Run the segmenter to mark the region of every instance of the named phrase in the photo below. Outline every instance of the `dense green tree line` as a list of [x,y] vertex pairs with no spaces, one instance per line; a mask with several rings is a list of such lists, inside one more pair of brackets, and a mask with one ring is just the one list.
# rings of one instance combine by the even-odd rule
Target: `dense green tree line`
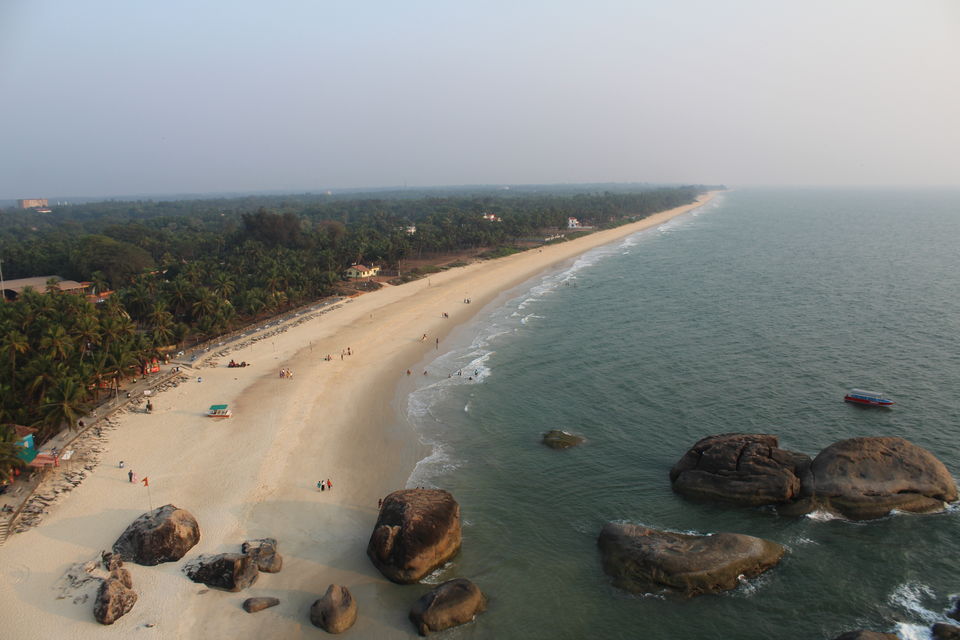
[[[71,279],[91,281],[99,292],[111,288],[118,292],[105,303],[94,305],[75,295],[27,291],[15,302],[0,305],[0,422],[40,427],[40,440],[75,422],[77,417],[163,348],[221,334],[259,317],[275,314],[331,294],[347,266],[362,261],[396,269],[403,258],[481,247],[507,247],[565,225],[569,215],[598,226],[613,225],[692,201],[706,188],[689,186],[595,193],[551,194],[446,194],[442,197],[378,199],[277,198],[271,211],[263,206],[262,199],[134,203],[106,202],[55,208],[52,214],[4,211],[0,240],[0,266],[6,279],[54,274]],[[482,219],[486,213],[501,217],[500,223]]]

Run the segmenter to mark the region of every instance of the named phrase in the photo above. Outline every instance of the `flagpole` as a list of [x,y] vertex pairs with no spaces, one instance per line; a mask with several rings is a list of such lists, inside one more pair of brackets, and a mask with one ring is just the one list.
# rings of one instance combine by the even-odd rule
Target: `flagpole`
[[152,503],[152,495],[150,489],[149,484],[147,484],[148,494],[148,500],[150,508],[148,509],[153,512]]

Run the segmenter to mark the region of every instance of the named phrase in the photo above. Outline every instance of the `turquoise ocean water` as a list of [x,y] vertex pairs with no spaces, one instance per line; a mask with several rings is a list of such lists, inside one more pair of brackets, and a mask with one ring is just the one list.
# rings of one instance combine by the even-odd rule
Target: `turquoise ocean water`
[[[408,398],[401,414],[434,451],[415,471],[408,485],[448,488],[461,505],[465,535],[461,555],[430,578],[433,583],[460,576],[474,580],[490,597],[489,610],[474,623],[448,633],[450,638],[822,639],[856,628],[896,631],[906,638],[925,638],[929,624],[942,620],[952,595],[960,593],[960,509],[929,516],[898,515],[862,524],[820,517],[785,518],[771,511],[690,502],[671,493],[669,468],[702,436],[733,431],[771,433],[780,436],[781,446],[813,455],[834,441],[855,436],[898,435],[929,449],[958,475],[960,460],[955,444],[960,426],[960,191],[731,190],[691,214],[590,253],[503,296],[447,342],[449,350],[426,364],[431,374]],[[614,589],[601,567],[595,539],[608,520],[697,533],[732,531],[770,538],[790,549],[782,565],[728,594],[690,599],[631,595]],[[841,402],[848,386],[882,390],[899,402],[893,410],[865,410]],[[538,443],[542,432],[558,427],[587,437],[584,447],[555,452]]]

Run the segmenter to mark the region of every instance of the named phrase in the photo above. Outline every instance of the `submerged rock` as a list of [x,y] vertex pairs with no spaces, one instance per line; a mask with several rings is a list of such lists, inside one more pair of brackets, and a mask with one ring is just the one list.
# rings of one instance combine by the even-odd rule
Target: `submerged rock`
[[579,445],[584,442],[584,438],[561,430],[552,430],[545,433],[542,438],[542,443],[547,446],[554,449],[564,449]]
[[741,578],[752,578],[775,566],[786,552],[783,546],[771,541],[741,534],[723,533],[703,536],[660,531],[636,525],[609,523],[603,527],[598,540],[604,571],[613,578],[615,586],[634,593],[652,593],[666,590],[690,596],[733,589],[739,585]]
[[417,600],[410,611],[409,617],[421,636],[425,636],[429,633],[443,630],[472,621],[477,614],[486,610],[486,598],[477,586],[466,578],[458,578],[443,583]]
[[113,545],[113,552],[124,560],[150,566],[181,559],[200,539],[199,525],[194,517],[187,511],[169,504],[139,516],[121,535]]
[[367,555],[382,574],[392,581],[403,584],[415,583],[452,558],[460,549],[462,538],[459,506],[448,491],[436,489],[407,489],[392,492],[384,500],[367,548]]
[[834,640],[899,640],[899,636],[894,634],[864,630],[853,631],[847,632],[835,638]]
[[858,520],[878,518],[887,515],[893,510],[923,513],[943,510],[946,502],[955,502],[958,498],[956,484],[944,465],[928,451],[900,437],[862,437],[839,441],[826,448],[812,461],[810,483],[804,486],[804,493],[810,497],[808,503],[809,509],[823,508],[848,518]]
[[358,614],[358,606],[347,587],[331,584],[322,598],[315,601],[310,609],[310,621],[316,626],[330,633],[340,633],[352,627],[356,621]]
[[211,556],[202,556],[194,563],[184,568],[188,577],[195,582],[202,583],[210,587],[222,589],[233,592],[239,591],[253,584],[256,580],[259,574],[255,560],[247,555],[231,553],[224,553]]
[[801,478],[806,474],[811,462],[807,455],[779,448],[778,438],[774,435],[729,433],[706,437],[697,442],[671,469],[670,478],[674,491],[688,497],[721,500],[749,506],[757,506],[787,502],[801,496]]

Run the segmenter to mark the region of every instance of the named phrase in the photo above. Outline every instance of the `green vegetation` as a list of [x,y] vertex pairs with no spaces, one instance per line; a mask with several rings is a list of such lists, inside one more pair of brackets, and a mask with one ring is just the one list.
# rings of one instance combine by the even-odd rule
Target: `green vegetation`
[[5,279],[56,274],[64,278],[92,282],[95,291],[117,290],[106,302],[95,305],[76,295],[25,291],[16,302],[0,305],[0,423],[17,423],[39,428],[39,443],[64,426],[74,425],[78,416],[165,349],[214,337],[265,316],[277,314],[334,293],[347,266],[356,263],[375,264],[400,273],[398,283],[442,270],[431,265],[401,271],[401,260],[486,248],[484,259],[508,255],[565,226],[569,215],[596,226],[639,217],[694,201],[706,186],[584,192],[569,187],[564,193],[430,191],[415,199],[404,193],[390,198],[310,196],[284,196],[165,202],[107,202],[55,207],[52,214],[3,210],[0,228],[0,258]]

